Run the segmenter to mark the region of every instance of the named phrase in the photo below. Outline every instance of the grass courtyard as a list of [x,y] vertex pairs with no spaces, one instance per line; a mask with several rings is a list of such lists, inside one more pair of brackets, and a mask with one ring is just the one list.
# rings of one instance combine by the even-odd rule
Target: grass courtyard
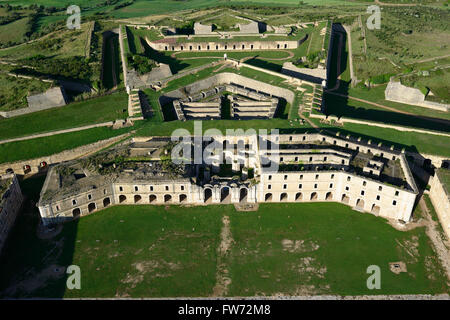
[[[28,203],[18,221],[1,259],[0,295],[4,297],[155,297],[182,296],[211,296],[215,286],[219,260],[224,265],[231,280],[227,290],[228,296],[242,296],[288,294],[331,294],[354,295],[368,294],[449,293],[444,274],[423,228],[419,228],[406,232],[397,231],[381,218],[353,211],[344,205],[332,203],[262,204],[257,212],[238,212],[231,206],[182,207],[176,206],[117,206],[65,224],[61,233],[52,239],[42,240],[36,237],[37,209]],[[81,290],[65,290],[65,275],[58,277],[49,272],[56,266],[64,267],[72,263],[81,267]],[[381,289],[374,291],[366,289],[367,269],[368,265],[378,265],[381,269]],[[218,253],[224,216],[230,219],[230,249],[224,257]],[[21,188],[32,200],[36,200],[44,178],[24,180]],[[396,275],[389,270],[389,262],[406,262],[407,272]]]

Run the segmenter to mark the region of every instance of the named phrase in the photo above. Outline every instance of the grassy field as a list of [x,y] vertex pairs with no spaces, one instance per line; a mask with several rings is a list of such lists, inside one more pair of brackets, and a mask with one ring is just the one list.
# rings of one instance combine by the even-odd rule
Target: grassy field
[[[349,99],[327,93],[325,93],[324,98],[326,102],[326,114],[341,117],[343,116],[349,118],[365,120],[383,123],[403,126],[408,127],[414,127],[420,129],[424,129],[445,132],[450,132],[450,124],[447,125],[424,119],[405,114],[398,113],[352,99]],[[364,96],[360,97],[364,99]]]
[[120,119],[127,118],[127,108],[128,94],[120,92],[109,95],[80,102],[73,103],[66,106],[46,110],[11,118],[0,119],[0,139],[6,139],[15,137],[26,136],[34,134],[77,127],[96,123],[100,123]]
[[26,17],[4,25],[0,25],[0,43],[16,42],[20,42],[28,31],[28,25],[30,18]]
[[[146,297],[211,296],[215,285],[219,259],[228,271],[231,282],[228,287],[228,296],[323,294],[361,295],[366,294],[449,293],[444,274],[423,228],[402,232],[395,230],[381,218],[353,211],[344,205],[331,203],[310,204],[262,204],[257,212],[236,212],[233,206],[182,207],[174,206],[117,206],[65,224],[61,233],[52,240],[39,240],[34,231],[37,221],[36,207],[26,206],[24,214],[20,216],[2,257],[2,272],[0,276],[0,295],[7,297]],[[64,267],[72,264],[79,265],[81,270],[81,290],[65,290],[65,274],[60,277],[52,274],[54,266]],[[223,215],[229,217],[232,244],[229,253],[224,257],[218,254]],[[366,288],[367,268],[370,264],[381,267],[381,290],[371,290]],[[33,200],[37,198],[42,179],[30,179],[22,182],[22,188]],[[389,262],[406,262],[407,272],[397,275],[389,271]]]
[[0,50],[0,58],[16,60],[24,59],[32,57],[38,54],[46,57],[57,58],[64,58],[76,56],[85,56],[85,47],[88,36],[89,23],[83,23],[80,30],[72,30],[64,29],[49,34],[36,41],[29,43],[5,49]]
[[45,137],[21,141],[0,144],[0,163],[12,162],[22,160],[32,159],[40,157],[47,156],[64,151],[113,137],[127,132],[131,130],[130,128],[124,129],[113,130],[107,127],[100,127],[74,132],[66,133]]
[[49,88],[50,88],[51,84],[46,82],[41,81],[32,79],[16,78],[0,72],[0,111],[8,111],[29,106],[28,105],[26,97],[31,93],[34,94],[43,92]]

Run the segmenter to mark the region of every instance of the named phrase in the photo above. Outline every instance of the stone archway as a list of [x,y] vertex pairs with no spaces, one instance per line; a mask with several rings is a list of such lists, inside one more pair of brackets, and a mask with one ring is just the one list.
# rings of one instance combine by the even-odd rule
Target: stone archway
[[380,207],[378,205],[374,204],[373,204],[371,209],[371,213],[376,214],[374,215],[379,215],[380,211]]
[[272,200],[272,193],[267,193],[265,196],[265,202],[271,202]]
[[89,203],[88,206],[88,212],[90,213],[96,210],[96,204],[94,203]]
[[73,208],[72,214],[74,218],[79,217],[81,215],[81,211],[80,208],[75,208],[74,210]]
[[157,199],[156,195],[150,195],[149,198],[149,203],[153,203],[157,201]]
[[141,202],[142,198],[140,195],[135,195],[134,198],[134,203],[138,203]]
[[164,203],[168,203],[172,201],[172,196],[168,194],[167,194],[165,195],[164,196]]
[[247,200],[248,193],[248,189],[246,188],[241,188],[240,191],[239,202],[246,202]]
[[282,193],[280,196],[280,201],[283,202],[284,202],[288,201],[288,197],[287,193]]
[[126,197],[125,195],[120,195],[119,198],[119,203],[121,203],[125,202],[127,198]]
[[297,193],[295,197],[295,201],[302,201],[303,197],[302,193],[300,192],[298,193]]
[[223,187],[221,190],[221,202],[223,203],[227,203],[231,202],[230,188],[228,187]]
[[360,199],[358,199],[356,203],[356,208],[358,209],[362,209],[360,210],[364,209],[364,200]]
[[187,201],[187,196],[185,194],[181,194],[180,196],[179,194],[179,202],[182,203],[188,202]]
[[205,189],[204,190],[204,203],[208,203],[212,202],[212,189],[208,188],[207,188]]
[[326,195],[325,200],[328,200],[329,201],[333,199],[333,195],[332,192],[328,192]]
[[106,197],[103,201],[103,207],[106,207],[110,205],[111,203],[111,201],[109,197],[107,199]]
[[350,200],[350,198],[345,194],[343,194],[342,197],[341,201],[346,204],[349,204]]
[[310,200],[313,201],[317,200],[318,199],[318,195],[317,192],[313,192],[312,194],[311,192]]

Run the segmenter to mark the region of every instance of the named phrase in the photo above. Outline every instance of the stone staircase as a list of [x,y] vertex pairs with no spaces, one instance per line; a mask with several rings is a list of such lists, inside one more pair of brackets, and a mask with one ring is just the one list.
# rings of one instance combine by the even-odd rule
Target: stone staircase
[[141,104],[141,100],[140,96],[139,91],[138,89],[132,89],[129,95],[128,110],[128,115],[130,120],[143,120],[144,118]]

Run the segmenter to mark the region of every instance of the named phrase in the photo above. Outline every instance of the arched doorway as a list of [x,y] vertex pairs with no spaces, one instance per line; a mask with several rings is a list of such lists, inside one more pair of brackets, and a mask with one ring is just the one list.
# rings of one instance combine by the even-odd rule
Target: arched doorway
[[119,203],[121,203],[125,202],[127,198],[126,197],[125,195],[120,195],[119,198]]
[[288,197],[287,193],[282,193],[280,196],[280,201],[284,202],[287,201],[288,201]]
[[345,194],[343,194],[342,197],[341,201],[346,204],[349,204],[350,200],[350,198]]
[[272,193],[267,193],[265,196],[265,201],[267,202],[271,202],[272,200]]
[[239,201],[241,202],[245,202],[247,201],[248,191],[246,188],[241,188],[240,191],[240,196]]
[[301,201],[303,197],[302,193],[298,192],[300,193],[297,193],[295,197],[295,201]]
[[150,195],[149,198],[149,203],[153,203],[157,201],[157,199],[156,195]]
[[143,198],[139,195],[135,195],[134,198],[134,203],[139,203],[142,199]]
[[333,195],[332,192],[328,192],[326,195],[325,199],[328,200],[332,200],[333,199]]
[[81,213],[81,212],[80,208],[75,208],[74,210],[73,208],[72,214],[74,218],[79,217]]
[[172,196],[168,194],[164,195],[164,202],[167,203],[171,202],[172,198]]
[[94,203],[89,203],[88,208],[88,212],[90,213],[94,211],[95,209],[96,211],[96,204]]
[[106,197],[103,201],[103,207],[106,207],[110,205],[111,203],[109,196],[107,199]]
[[318,196],[316,192],[313,192],[310,197],[310,200],[313,201],[318,199]]
[[185,194],[181,194],[179,197],[179,202],[182,203],[187,202],[187,196]]
[[206,188],[204,191],[204,202],[207,203],[211,202],[212,200],[212,190],[210,188]]
[[356,208],[360,209],[364,209],[364,200],[360,199],[358,199],[356,203]]
[[231,201],[230,191],[229,187],[223,187],[221,190],[221,202],[227,203]]
[[380,207],[377,205],[373,204],[371,209],[371,213],[376,214],[374,215],[379,215],[380,211]]

